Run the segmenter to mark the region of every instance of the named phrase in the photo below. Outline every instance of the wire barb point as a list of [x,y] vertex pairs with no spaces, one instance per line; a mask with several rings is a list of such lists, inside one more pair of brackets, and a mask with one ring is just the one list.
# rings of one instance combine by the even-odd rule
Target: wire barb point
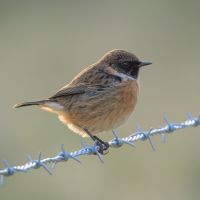
[[152,128],[147,132],[144,131],[143,134],[143,140],[147,140],[147,138],[151,146],[153,151],[155,152],[156,150],[155,146],[151,138],[151,132],[155,129]]
[[69,153],[69,152],[64,149],[64,144],[61,144],[61,152],[60,156],[62,156],[64,161],[66,161],[70,158],[79,163],[80,165],[81,163],[81,161],[77,158]]
[[112,139],[113,146],[117,148],[121,147],[124,143],[122,139],[118,137],[117,133],[118,134],[115,130],[112,130],[113,136],[114,134],[114,139]]
[[6,174],[4,175],[9,176],[10,176],[14,174],[15,172],[14,167],[13,167],[9,164],[7,160],[3,160],[3,162],[6,167]]
[[165,114],[164,119],[165,123],[166,121],[167,127],[166,133],[170,133],[175,131],[175,129],[172,123],[171,124],[167,116]]
[[95,151],[95,156],[96,154],[99,159],[101,163],[104,163],[103,159],[102,154],[99,153],[99,149],[100,151],[99,146],[94,146],[93,149],[94,153]]
[[38,158],[38,160],[34,160],[35,164],[35,167],[33,168],[37,169],[41,167],[44,167],[42,168],[46,170],[44,171],[47,171],[49,175],[53,175],[53,173],[43,161],[42,163],[42,154],[40,151]]

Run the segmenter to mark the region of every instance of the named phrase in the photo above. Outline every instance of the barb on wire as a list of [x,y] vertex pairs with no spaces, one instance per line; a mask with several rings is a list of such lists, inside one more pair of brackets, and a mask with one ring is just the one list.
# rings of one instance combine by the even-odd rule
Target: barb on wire
[[[28,162],[23,165],[15,166],[10,165],[7,160],[3,160],[5,167],[4,169],[0,170],[0,185],[2,185],[4,181],[4,177],[13,175],[18,172],[26,172],[32,169],[36,169],[43,168],[51,175],[53,174],[53,170],[58,163],[70,160],[76,161],[81,165],[81,161],[77,157],[85,155],[96,155],[103,164],[103,155],[99,153],[100,147],[94,144],[93,146],[88,145],[84,142],[81,142],[82,148],[79,150],[72,152],[66,151],[63,144],[61,146],[61,151],[54,157],[46,158],[42,159],[42,155],[40,152],[37,160],[33,160],[30,154],[27,158]],[[110,148],[117,148],[121,147],[125,144],[130,146],[135,147],[135,142],[148,140],[154,152],[155,150],[155,146],[152,141],[151,137],[160,134],[162,138],[162,142],[165,143],[166,139],[166,135],[180,129],[191,127],[195,127],[200,126],[200,116],[194,118],[189,112],[188,119],[183,122],[177,123],[171,123],[165,115],[164,119],[166,126],[159,128],[152,128],[148,131],[143,131],[140,126],[137,126],[137,131],[124,138],[119,138],[116,132],[113,131],[114,138],[108,142]],[[51,165],[51,167],[48,166]]]

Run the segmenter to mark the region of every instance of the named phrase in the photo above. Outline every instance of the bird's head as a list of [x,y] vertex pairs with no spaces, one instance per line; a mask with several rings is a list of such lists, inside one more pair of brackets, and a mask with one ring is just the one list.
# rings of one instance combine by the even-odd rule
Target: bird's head
[[151,62],[144,62],[139,60],[134,54],[129,52],[125,50],[116,49],[111,51],[110,51],[103,56],[99,61],[100,63],[105,64],[108,66],[112,67],[112,68],[120,73],[122,73],[132,77],[132,78],[136,79],[138,78],[139,70],[141,67],[146,66],[152,64]]

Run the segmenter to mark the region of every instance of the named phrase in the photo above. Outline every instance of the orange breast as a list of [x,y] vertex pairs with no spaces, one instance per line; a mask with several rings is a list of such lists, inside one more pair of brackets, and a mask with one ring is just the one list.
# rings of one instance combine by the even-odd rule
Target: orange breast
[[93,99],[88,99],[88,96],[83,96],[82,101],[77,101],[77,103],[74,102],[71,108],[71,112],[62,112],[59,117],[61,121],[68,125],[69,128],[83,136],[87,136],[86,135],[82,128],[87,128],[91,134],[97,134],[117,127],[124,123],[133,111],[137,102],[139,90],[139,86],[137,80],[128,80],[123,82],[116,87],[115,87],[108,91],[103,95]]
[[112,111],[109,116],[109,117],[111,121],[110,123],[112,124],[113,128],[114,128],[120,125],[125,122],[130,115],[133,111],[137,102],[139,91],[139,86],[137,81],[135,80],[130,80],[125,82],[124,82],[116,93],[116,96],[118,101],[114,103],[112,107],[113,107]]

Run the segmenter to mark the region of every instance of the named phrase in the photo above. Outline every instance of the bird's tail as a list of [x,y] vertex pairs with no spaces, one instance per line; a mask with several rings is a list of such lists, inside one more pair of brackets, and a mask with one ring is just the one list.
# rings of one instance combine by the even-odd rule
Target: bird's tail
[[42,105],[48,101],[49,100],[42,100],[38,101],[28,102],[21,103],[14,105],[13,109],[14,108],[18,108],[26,106],[40,105]]

